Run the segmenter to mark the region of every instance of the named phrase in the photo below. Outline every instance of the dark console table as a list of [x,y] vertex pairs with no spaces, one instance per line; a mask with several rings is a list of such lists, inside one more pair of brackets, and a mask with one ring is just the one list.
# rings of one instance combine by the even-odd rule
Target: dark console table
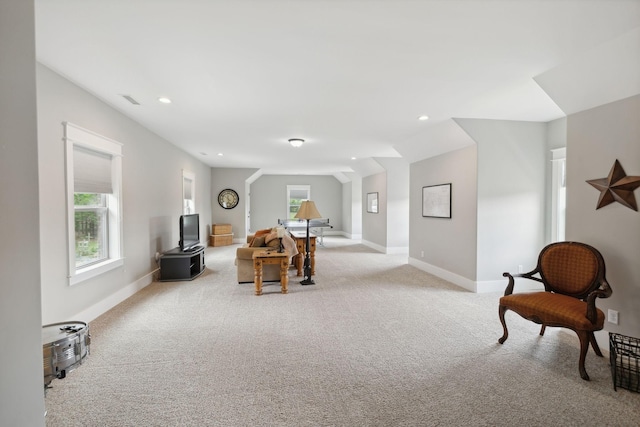
[[178,247],[162,254],[159,258],[160,274],[159,281],[169,281],[192,280],[200,275],[205,270],[204,253],[204,247],[198,247],[193,250],[183,251]]

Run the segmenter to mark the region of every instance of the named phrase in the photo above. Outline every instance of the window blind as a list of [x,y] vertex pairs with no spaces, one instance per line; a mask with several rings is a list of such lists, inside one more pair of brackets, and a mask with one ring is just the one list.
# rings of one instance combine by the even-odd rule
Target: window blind
[[74,192],[87,193],[98,193],[109,194],[113,193],[112,174],[112,156],[108,154],[95,151],[74,144],[73,154]]

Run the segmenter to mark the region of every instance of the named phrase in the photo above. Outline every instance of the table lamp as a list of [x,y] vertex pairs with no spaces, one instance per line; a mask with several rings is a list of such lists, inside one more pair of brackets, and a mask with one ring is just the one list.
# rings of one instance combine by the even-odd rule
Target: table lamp
[[276,231],[277,237],[279,240],[279,244],[278,253],[283,253],[284,251],[282,240],[285,235],[286,230],[284,229],[286,228],[282,227],[278,226],[280,227],[276,227]]
[[295,217],[298,219],[307,219],[306,234],[306,241],[304,267],[304,280],[300,282],[303,285],[314,285],[315,283],[311,277],[310,243],[310,220],[320,218],[322,217],[318,211],[313,201],[309,200],[307,201],[303,201]]

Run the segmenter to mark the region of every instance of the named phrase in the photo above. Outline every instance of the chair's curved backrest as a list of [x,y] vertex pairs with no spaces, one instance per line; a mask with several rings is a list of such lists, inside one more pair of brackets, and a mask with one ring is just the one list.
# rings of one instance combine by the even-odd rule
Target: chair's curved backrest
[[576,297],[581,299],[585,298],[589,293],[598,288],[605,275],[604,260],[598,250],[586,244],[577,242],[558,242],[546,246],[539,255],[538,268],[546,290]]

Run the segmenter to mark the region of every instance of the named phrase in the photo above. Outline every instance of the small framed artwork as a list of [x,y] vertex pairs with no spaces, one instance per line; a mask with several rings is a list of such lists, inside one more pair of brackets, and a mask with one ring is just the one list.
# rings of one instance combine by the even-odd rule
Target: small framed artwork
[[378,192],[374,192],[370,193],[367,193],[367,212],[370,213],[378,213]]
[[447,218],[451,218],[451,193],[452,183],[444,184],[422,187],[422,217]]

